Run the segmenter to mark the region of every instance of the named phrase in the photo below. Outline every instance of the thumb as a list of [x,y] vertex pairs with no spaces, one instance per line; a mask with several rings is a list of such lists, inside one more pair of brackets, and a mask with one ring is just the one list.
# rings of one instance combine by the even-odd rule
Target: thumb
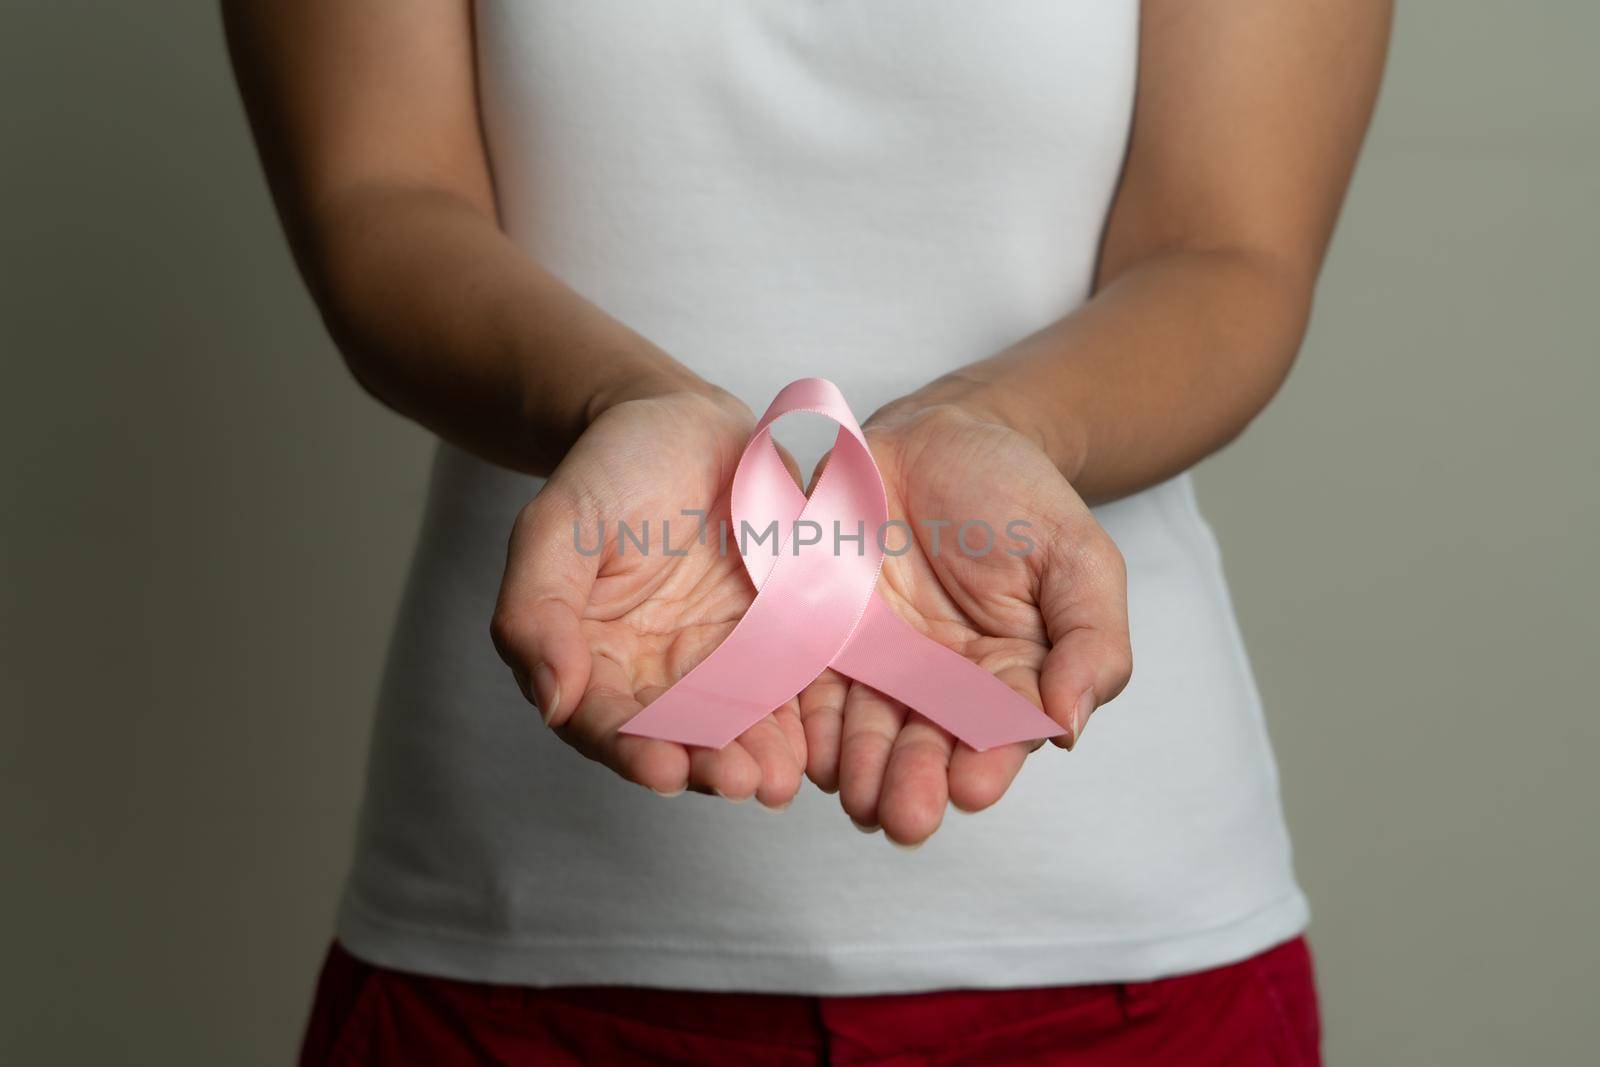
[[815,489],[826,469],[831,458],[833,449],[830,449],[821,456],[814,468],[809,482],[803,486],[808,494]]
[[580,624],[596,579],[601,558],[598,545],[591,553],[586,539],[594,524],[576,496],[549,482],[517,517],[509,542],[507,563],[490,631],[497,650],[512,671],[525,697],[538,707],[547,725],[561,727],[575,710],[588,685],[592,658]]
[[772,444],[790,475],[798,486],[804,490],[806,486],[797,461],[791,452],[783,445],[773,439]]
[[1040,610],[1051,645],[1040,673],[1040,692],[1046,713],[1069,731],[1054,741],[1059,747],[1074,748],[1094,710],[1120,693],[1131,676],[1132,660],[1127,614],[1126,570],[1122,556],[1104,530],[1086,515],[1082,521],[1063,528],[1048,542],[1041,578]]

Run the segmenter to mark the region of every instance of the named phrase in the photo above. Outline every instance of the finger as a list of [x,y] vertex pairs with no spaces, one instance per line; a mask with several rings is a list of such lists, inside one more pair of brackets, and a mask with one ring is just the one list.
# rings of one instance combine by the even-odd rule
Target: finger
[[755,795],[761,783],[761,766],[740,740],[736,740],[719,749],[712,749],[696,747],[689,749],[690,770],[689,775],[690,787],[700,792],[713,793],[735,803],[740,803]]
[[950,763],[955,744],[951,734],[921,716],[914,714],[908,716],[894,740],[885,770],[878,806],[878,819],[888,837],[896,844],[918,846],[937,830],[943,819],[948,799]]
[[[759,763],[743,744],[741,737],[719,749],[696,747],[684,749],[688,760],[687,787],[697,792],[718,795],[737,804],[755,795],[761,784],[762,772]],[[637,693],[642,706],[647,706],[667,690],[665,686],[652,686]],[[626,738],[634,735],[618,735]]]
[[593,682],[558,729],[560,736],[584,755],[608,766],[620,775],[664,795],[674,795],[683,791],[688,784],[691,766],[689,753],[682,745],[662,740],[619,734],[617,729],[641,710],[642,705],[627,688],[625,678],[617,665],[604,657],[596,657],[588,674]]
[[774,713],[774,720],[778,725],[797,763],[802,769],[806,766],[808,752],[804,727],[799,713],[798,698],[790,701]]
[[737,741],[755,761],[759,770],[759,780],[754,795],[764,807],[780,811],[790,804],[798,791],[803,774],[803,760],[797,756],[775,717],[770,716],[752,726]]
[[845,677],[830,669],[825,671],[799,695],[799,718],[803,726],[807,775],[823,792],[834,793],[839,790],[839,763],[845,701],[850,682]]
[[1045,711],[1069,732],[1055,743],[1070,750],[1077,744],[1094,710],[1120,693],[1130,678],[1132,661],[1127,612],[1126,570],[1121,554],[1098,524],[1087,523],[1050,541],[1041,577],[1040,609],[1051,645],[1042,668],[1039,685]]
[[599,557],[578,552],[572,540],[575,523],[583,523],[583,510],[575,499],[549,482],[517,518],[509,541],[507,563],[490,630],[497,651],[512,670],[526,698],[537,706],[548,725],[563,725],[589,688],[591,654],[579,626],[598,572]]
[[846,695],[840,746],[839,788],[842,806],[853,821],[862,828],[871,829],[879,825],[878,803],[890,752],[906,717],[905,707],[864,685],[852,683]]
[[[967,745],[959,745],[951,757],[949,776],[950,800],[958,809],[969,812],[980,811],[996,803],[1011,785],[1034,746],[1024,742],[993,747],[980,753]],[[998,678],[1037,707],[1041,704],[1038,686],[1038,673],[1029,667],[1015,666],[995,672]]]

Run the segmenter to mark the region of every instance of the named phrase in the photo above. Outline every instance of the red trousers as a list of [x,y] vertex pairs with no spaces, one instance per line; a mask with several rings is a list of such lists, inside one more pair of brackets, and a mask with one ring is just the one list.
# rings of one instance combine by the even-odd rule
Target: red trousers
[[530,989],[429,978],[371,966],[333,945],[322,971],[301,1055],[301,1067],[596,1065],[658,1065],[798,1067],[805,1065],[1019,1065],[1229,1067],[1308,1067],[1319,1064],[1320,1027],[1310,954],[1303,939],[1295,939],[1248,960],[1208,971],[1147,982],[1004,990],[962,990],[917,994],[852,997],[679,992],[625,987]]

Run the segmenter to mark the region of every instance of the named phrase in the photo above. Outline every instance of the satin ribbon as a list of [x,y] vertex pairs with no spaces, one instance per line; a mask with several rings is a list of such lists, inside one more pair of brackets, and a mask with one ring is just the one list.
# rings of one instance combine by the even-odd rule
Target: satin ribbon
[[[879,536],[888,518],[883,481],[860,428],[839,389],[828,380],[812,378],[795,381],[779,392],[757,425],[735,471],[731,492],[732,533],[758,594],[728,637],[703,661],[622,727],[620,732],[713,748],[721,748],[792,698],[829,666],[911,707],[975,749],[1059,735],[1063,728],[987,671],[910,627],[874,592],[885,555]],[[795,485],[771,437],[770,427],[780,416],[803,411],[822,415],[840,426],[833,451],[809,498]],[[754,538],[776,521],[778,548],[748,546],[740,534],[747,522]]]

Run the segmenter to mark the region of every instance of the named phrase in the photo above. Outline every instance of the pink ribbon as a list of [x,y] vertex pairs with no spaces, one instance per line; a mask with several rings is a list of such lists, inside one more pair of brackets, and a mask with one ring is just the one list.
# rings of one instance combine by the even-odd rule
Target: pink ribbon
[[[828,667],[906,704],[977,750],[1062,734],[1064,729],[989,672],[910,627],[874,592],[885,554],[880,537],[888,518],[884,484],[859,426],[838,388],[827,380],[813,378],[797,380],[781,390],[758,423],[734,474],[731,495],[732,533],[758,594],[731,633],[708,657],[622,727],[620,732],[719,749],[796,695]],[[799,410],[824,415],[841,427],[828,463],[808,498],[796,485],[772,441],[769,426],[782,416]],[[776,549],[746,551],[745,523],[755,537],[777,522]]]

